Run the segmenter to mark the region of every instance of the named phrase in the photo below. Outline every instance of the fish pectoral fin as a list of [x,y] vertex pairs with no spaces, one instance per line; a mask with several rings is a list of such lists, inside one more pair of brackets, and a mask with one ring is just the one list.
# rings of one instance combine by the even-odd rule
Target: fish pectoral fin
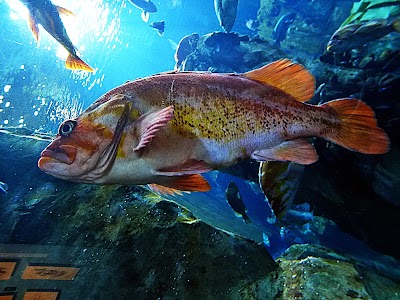
[[295,63],[288,59],[281,59],[258,69],[244,73],[242,76],[246,78],[257,82],[275,87],[291,95],[298,101],[303,102],[307,101],[313,97],[315,90],[315,79],[312,74],[301,65],[297,63]]
[[212,188],[204,177],[198,174],[192,174],[188,175],[181,176],[174,178],[169,182],[167,186],[156,184],[148,184],[149,188],[155,192],[164,195],[173,195],[175,194],[182,195],[183,192],[207,192]]
[[145,114],[138,118],[137,122],[139,130],[140,138],[139,142],[137,146],[133,148],[134,152],[138,151],[145,147],[150,143],[152,139],[160,129],[167,125],[167,124],[174,116],[174,108],[172,104],[170,106],[154,112]]
[[212,169],[206,162],[193,159],[190,159],[180,165],[168,168],[158,170],[155,174],[157,175],[166,176],[179,176],[195,174],[203,173],[207,172],[212,171]]
[[144,9],[141,14],[141,17],[143,21],[147,23],[149,19],[149,12],[145,11]]
[[35,21],[32,15],[30,13],[29,16],[28,20],[29,26],[35,39],[38,44],[39,42],[39,30],[38,25]]
[[55,5],[56,8],[59,14],[61,14],[69,16],[75,16],[73,17],[77,16],[71,11],[63,7]]
[[289,161],[307,165],[307,164],[311,164],[318,160],[318,156],[315,149],[309,141],[305,139],[298,139],[294,140],[286,141],[272,148],[254,151],[250,157],[259,161]]
[[77,56],[75,55],[69,54],[66,61],[66,68],[72,70],[83,70],[88,72],[92,72],[95,70]]

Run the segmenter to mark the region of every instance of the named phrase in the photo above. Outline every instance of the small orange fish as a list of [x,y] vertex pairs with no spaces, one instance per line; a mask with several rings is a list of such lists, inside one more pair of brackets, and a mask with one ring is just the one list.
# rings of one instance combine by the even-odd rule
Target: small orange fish
[[176,72],[159,74],[129,82],[110,91],[98,99],[75,120],[68,120],[61,124],[57,137],[42,153],[38,165],[45,172],[59,178],[71,181],[104,184],[149,184],[152,189],[161,193],[172,193],[182,191],[209,191],[210,185],[200,174],[213,170],[231,166],[244,159],[250,158],[262,161],[290,161],[302,164],[310,164],[318,160],[318,156],[308,137],[322,137],[351,150],[367,154],[382,154],[389,150],[389,139],[383,130],[379,128],[371,108],[359,100],[351,99],[336,100],[317,106],[303,103],[313,96],[315,88],[315,78],[301,65],[283,59],[244,74],[216,74],[205,72]]
[[66,61],[66,68],[73,70],[82,70],[90,72],[94,71],[92,67],[91,67],[81,59],[78,56],[75,48],[68,36],[59,14],[60,13],[68,15],[74,15],[72,12],[59,6],[55,6],[50,0],[21,0],[21,2],[25,4],[29,11],[29,25],[37,42],[39,41],[39,29],[38,24],[41,24],[43,28],[67,50],[69,54]]

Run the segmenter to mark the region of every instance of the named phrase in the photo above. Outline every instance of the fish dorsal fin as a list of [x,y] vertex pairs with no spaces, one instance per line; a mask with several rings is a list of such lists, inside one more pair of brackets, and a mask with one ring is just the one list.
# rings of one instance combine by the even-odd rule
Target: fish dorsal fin
[[313,97],[315,90],[315,79],[313,75],[301,65],[297,63],[295,63],[288,59],[281,59],[258,69],[244,73],[244,77],[257,82],[275,87],[291,95],[298,101],[303,102],[307,101]]

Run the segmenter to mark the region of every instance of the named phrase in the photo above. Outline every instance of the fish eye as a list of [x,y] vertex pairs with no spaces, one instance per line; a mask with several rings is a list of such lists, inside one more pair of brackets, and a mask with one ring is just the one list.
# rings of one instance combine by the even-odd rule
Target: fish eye
[[59,135],[64,136],[68,136],[73,130],[76,125],[77,122],[73,120],[67,120],[60,125],[59,130]]

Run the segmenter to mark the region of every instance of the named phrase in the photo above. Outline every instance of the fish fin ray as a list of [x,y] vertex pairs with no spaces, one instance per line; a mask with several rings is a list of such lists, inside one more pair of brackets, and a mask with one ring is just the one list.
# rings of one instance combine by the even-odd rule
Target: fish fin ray
[[179,176],[193,174],[203,173],[207,172],[212,171],[212,167],[211,169],[208,164],[202,160],[189,159],[184,163],[181,165],[164,169],[156,171],[156,175],[171,176]]
[[388,152],[390,147],[390,141],[384,130],[378,127],[374,112],[369,106],[360,100],[346,98],[344,99],[339,99],[328,102],[322,105],[322,107],[333,109],[337,115],[339,122],[336,126],[331,127],[331,130],[323,135],[324,138],[332,142],[350,150],[366,154],[382,154]]
[[75,55],[69,54],[66,61],[66,67],[67,69],[76,70],[82,70],[90,72],[92,72],[95,70],[77,56]]
[[39,30],[38,25],[31,14],[29,14],[29,16],[28,20],[29,26],[35,39],[38,44],[39,42]]
[[63,7],[55,5],[56,8],[59,14],[62,14],[68,16],[75,16],[73,17],[77,16],[71,11]]
[[315,149],[309,141],[305,139],[298,139],[294,140],[286,141],[274,147],[267,149],[258,150],[252,153],[251,158],[261,161],[288,161],[295,162],[301,164],[309,164],[313,163],[318,160],[318,156]]
[[205,178],[199,174],[192,174],[190,175],[186,175],[177,177],[173,180],[168,183],[163,185],[155,184],[149,184],[148,186],[154,191],[161,194],[167,194],[171,195],[175,194],[182,195],[183,192],[206,192],[210,190],[211,186]]
[[174,116],[174,108],[172,104],[170,106],[154,112],[146,114],[141,116],[137,121],[139,125],[140,135],[140,140],[137,146],[132,150],[136,152],[146,147],[150,143],[152,139],[160,129],[167,125],[167,124]]
[[148,187],[154,192],[160,195],[179,195],[179,196],[183,195],[183,192],[179,190],[161,185],[157,184],[148,184]]
[[313,97],[315,90],[315,79],[313,75],[300,64],[295,63],[288,59],[282,59],[271,63],[261,68],[244,73],[242,76],[248,79],[256,81],[262,84],[270,85],[279,89],[291,95],[298,101],[303,102],[307,101]]

